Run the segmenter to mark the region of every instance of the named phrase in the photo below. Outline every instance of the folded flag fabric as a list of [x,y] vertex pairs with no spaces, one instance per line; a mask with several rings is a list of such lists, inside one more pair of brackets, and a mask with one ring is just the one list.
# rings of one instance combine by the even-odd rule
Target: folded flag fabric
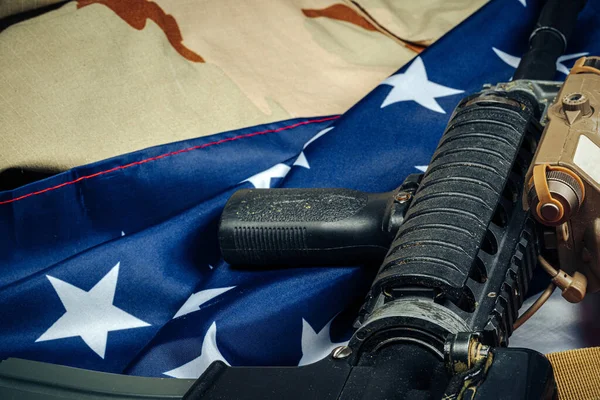
[[[533,28],[542,2],[529,0],[495,0],[383,82],[345,114],[283,121],[155,147],[76,168],[0,195],[0,358],[17,357],[110,372],[148,376],[197,378],[214,359],[233,365],[304,365],[319,360],[350,337],[352,320],[366,293],[375,270],[357,266],[288,268],[253,271],[232,268],[221,260],[216,235],[219,215],[229,196],[239,188],[298,187],[344,187],[369,191],[386,191],[398,186],[406,175],[425,169],[454,107],[463,96],[480,90],[483,84],[509,80]],[[576,58],[588,54],[600,54],[600,33],[597,28],[598,3],[590,1],[581,15],[580,24],[565,55],[557,63],[557,79],[563,79]]]
[[[54,10],[5,28],[23,14],[7,18],[2,16],[53,3],[59,0],[0,0],[0,93],[10,93],[10,98],[0,98],[0,182],[15,169],[50,174],[153,146],[281,120],[318,115],[343,113],[381,81],[482,6],[487,0],[429,0],[425,2],[392,2],[381,0],[185,0],[63,0],[51,6]],[[31,182],[25,173],[12,175],[18,182],[0,188],[6,190]]]

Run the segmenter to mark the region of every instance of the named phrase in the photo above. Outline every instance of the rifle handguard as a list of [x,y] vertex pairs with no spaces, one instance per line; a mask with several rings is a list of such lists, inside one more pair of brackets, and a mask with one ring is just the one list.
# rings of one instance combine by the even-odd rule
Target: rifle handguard
[[[403,297],[403,291],[414,286],[431,288],[440,296],[453,302],[463,310],[470,311],[475,307],[478,288],[495,272],[485,265],[485,260],[495,255],[501,245],[497,232],[506,225],[514,209],[518,206],[518,189],[532,157],[532,149],[524,143],[539,116],[536,100],[522,92],[491,92],[474,95],[462,101],[453,115],[414,197],[409,209],[374,282],[372,290],[374,298],[382,292],[391,298]],[[475,272],[482,279],[473,279]]]

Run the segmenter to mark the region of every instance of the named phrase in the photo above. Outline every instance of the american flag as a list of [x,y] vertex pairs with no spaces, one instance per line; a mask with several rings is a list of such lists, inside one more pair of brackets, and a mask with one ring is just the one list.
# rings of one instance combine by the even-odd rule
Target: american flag
[[[286,268],[255,271],[232,268],[220,258],[217,239],[218,218],[231,193],[242,188],[342,187],[374,192],[388,191],[398,186],[408,174],[424,171],[456,103],[464,96],[479,91],[484,84],[508,81],[525,49],[543,2],[530,0],[494,0],[379,85],[345,114],[289,120],[158,146],[94,163],[0,194],[0,359],[15,357],[108,372],[157,377],[196,378],[216,359],[231,365],[305,365],[323,358],[336,346],[349,340],[353,319],[376,271],[359,266]],[[566,53],[557,64],[556,80],[563,80],[577,57],[600,54],[599,2],[588,1]]]

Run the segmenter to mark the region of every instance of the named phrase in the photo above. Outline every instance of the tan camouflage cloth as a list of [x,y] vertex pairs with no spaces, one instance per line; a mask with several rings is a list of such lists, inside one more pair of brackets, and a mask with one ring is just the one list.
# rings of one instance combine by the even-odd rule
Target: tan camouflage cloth
[[[26,169],[55,172],[151,146],[289,118],[343,113],[381,81],[454,26],[482,6],[485,0],[433,0],[417,2],[377,0],[338,1],[324,0],[80,0],[69,2],[49,12],[10,26],[0,32],[0,174],[8,169]],[[57,2],[52,0],[0,0],[0,18]]]

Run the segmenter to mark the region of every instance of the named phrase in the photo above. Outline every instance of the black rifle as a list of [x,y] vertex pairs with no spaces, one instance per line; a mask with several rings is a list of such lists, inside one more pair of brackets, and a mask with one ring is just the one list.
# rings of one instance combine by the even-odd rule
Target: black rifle
[[0,397],[26,399],[59,398],[148,398],[221,399],[540,399],[556,398],[556,387],[551,366],[544,356],[529,349],[506,348],[541,250],[537,224],[521,205],[524,181],[542,131],[545,113],[562,84],[553,81],[556,60],[563,52],[585,0],[548,0],[530,38],[530,47],[516,71],[513,82],[491,86],[462,100],[454,111],[425,175],[410,175],[397,190],[379,195],[342,189],[291,189],[241,190],[232,196],[222,215],[219,236],[223,257],[231,264],[257,265],[334,264],[381,261],[381,266],[355,324],[356,330],[348,345],[336,348],[329,357],[304,367],[229,367],[218,360],[196,381],[125,377],[20,360],[8,360],[0,363]]
[[533,350],[506,348],[541,250],[536,223],[521,205],[525,177],[540,138],[544,114],[561,86],[553,81],[558,57],[562,54],[585,2],[548,0],[530,38],[530,48],[517,67],[513,82],[490,87],[461,101],[454,112],[427,169],[423,176],[410,176],[395,192],[374,194],[342,189],[281,189],[237,191],[225,206],[218,235],[224,260],[235,265],[340,265],[383,260],[357,321],[356,330],[348,345],[335,349],[331,356],[312,365],[296,368],[238,368],[215,362],[189,392],[187,399],[252,399],[256,398],[319,399],[536,399],[556,397],[552,368],[546,358]]

